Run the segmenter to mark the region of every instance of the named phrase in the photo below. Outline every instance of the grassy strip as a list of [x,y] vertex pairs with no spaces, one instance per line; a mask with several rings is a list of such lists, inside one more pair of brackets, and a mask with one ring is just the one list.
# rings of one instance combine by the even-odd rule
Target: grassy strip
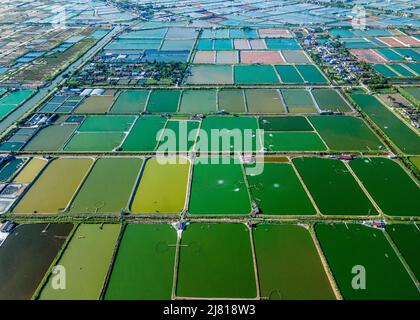
[[414,164],[410,161],[408,157],[398,157],[398,158],[410,172],[417,180],[418,182],[420,179],[420,172]]
[[57,216],[56,214],[50,215],[38,215],[18,216],[14,214],[10,214],[6,215],[3,215],[4,220],[11,221],[19,224],[26,223],[49,223],[47,222],[56,223],[66,223],[87,224],[110,223],[116,223],[120,224],[127,220],[119,216],[118,215],[112,216],[107,216],[105,215],[100,217],[96,216],[91,217],[87,216],[79,216],[61,215]]
[[99,298],[99,300],[104,300],[105,296],[108,286],[109,282],[115,263],[117,255],[119,251],[120,245],[124,235],[127,224],[127,223],[124,222],[121,227],[119,236],[115,245],[114,250],[105,279],[103,285]]

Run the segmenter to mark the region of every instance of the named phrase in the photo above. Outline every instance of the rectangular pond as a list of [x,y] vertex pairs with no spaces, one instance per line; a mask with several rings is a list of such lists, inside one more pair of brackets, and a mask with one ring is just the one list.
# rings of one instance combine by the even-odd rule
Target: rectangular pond
[[171,119],[166,122],[165,128],[162,134],[159,138],[159,142],[158,147],[156,150],[158,152],[186,152],[192,150],[193,145],[194,146],[200,123],[200,121]]
[[63,254],[56,264],[64,267],[66,271],[66,290],[58,290],[53,288],[53,277],[51,276],[41,292],[39,299],[44,300],[96,300],[100,297],[111,262],[121,227],[119,224],[80,224],[77,229]]
[[291,165],[287,163],[264,163],[264,167],[261,174],[251,174],[247,176],[250,192],[255,202],[260,210],[260,214],[267,215],[310,215],[317,214],[309,198]]
[[332,289],[318,253],[310,234],[304,227],[296,225],[279,225],[259,224],[253,230],[253,234],[258,268],[258,272],[261,294],[261,299],[280,300],[331,300],[336,298]]
[[125,90],[118,95],[117,99],[112,106],[109,113],[130,113],[137,114],[144,111],[145,107],[149,94],[149,90]]
[[245,90],[247,106],[248,113],[285,113],[285,108],[279,94],[278,90],[266,89],[248,89]]
[[302,77],[293,65],[278,65],[274,67],[276,68],[276,70],[279,75],[281,82],[291,84],[300,84],[304,83],[304,81]]
[[366,188],[375,201],[385,214],[393,216],[420,216],[420,209],[418,203],[418,199],[420,199],[420,189],[414,178],[410,177],[398,162],[386,158],[376,157],[370,158],[360,158],[350,161],[350,166],[355,173]]
[[93,163],[93,159],[89,158],[60,158],[51,161],[43,172],[24,195],[13,210],[15,214],[50,213],[59,213],[64,211],[73,197],[76,191]]
[[153,90],[150,94],[147,105],[147,111],[154,113],[166,113],[166,112],[170,113],[177,112],[180,98],[181,92],[180,90]]
[[186,80],[186,84],[211,84],[215,85],[220,84],[233,84],[232,65],[192,65],[189,70],[189,74]]
[[178,277],[176,293],[177,297],[222,298],[256,298],[256,285],[254,265],[248,228],[243,224],[197,224],[188,225],[182,236],[179,256]]
[[322,138],[331,150],[348,151],[386,151],[386,148],[375,134],[365,123],[362,119],[350,116],[308,116],[309,120],[318,132]]
[[13,180],[13,183],[17,183],[28,184],[32,182],[41,171],[47,164],[47,160],[42,158],[31,158],[19,172]]
[[36,223],[32,224],[23,224],[18,226],[8,237],[2,245],[0,251],[0,300],[29,300],[33,297],[45,274],[52,264],[54,259],[61,249],[63,244],[74,226],[70,223]]
[[115,98],[114,96],[90,96],[85,99],[77,108],[74,112],[75,113],[87,113],[85,114],[94,113],[107,113],[109,109],[110,109],[114,102]]
[[266,131],[290,131],[299,132],[314,131],[314,129],[310,123],[308,122],[307,118],[300,116],[282,116],[278,117],[272,116],[267,116],[265,117],[259,117],[259,128]]
[[238,113],[245,113],[245,101],[244,94],[243,90],[239,89],[224,89],[218,91],[218,109],[219,111],[223,110],[227,112]]
[[400,119],[395,114],[379,101],[376,97],[365,94],[352,94],[351,97],[354,101],[369,117],[396,145],[404,154],[420,154],[420,139],[418,134]]
[[[218,159],[203,157],[197,157],[193,170],[192,186],[189,207],[189,213],[193,215],[207,215],[230,214],[243,215],[250,214],[251,210],[250,200],[241,165],[234,162],[233,158],[227,158]],[[228,163],[222,163],[223,159]],[[210,163],[213,161],[217,163]]]
[[167,300],[171,299],[172,288],[177,237],[176,230],[169,224],[129,224],[125,229],[116,257],[106,290],[105,300]]
[[24,151],[57,151],[61,149],[75,131],[78,125],[70,124],[64,124],[62,125],[52,125],[45,127],[38,132],[24,147]]
[[398,249],[404,259],[418,280],[420,277],[420,260],[418,250],[420,243],[420,231],[417,223],[412,223],[410,224],[388,224],[386,227],[386,231]]
[[270,151],[324,151],[328,148],[320,138],[316,132],[264,132],[264,144],[265,150]]
[[333,159],[309,157],[293,158],[293,163],[299,173],[322,214],[327,215],[376,215],[378,214],[375,208],[368,198],[364,193],[354,178],[342,161]]
[[187,159],[173,158],[176,163],[164,163],[165,159],[152,158],[147,160],[137,189],[131,205],[131,212],[136,213],[176,214],[184,210],[190,163]]
[[[261,142],[257,132],[258,126],[256,117],[245,117],[209,116],[202,120],[199,139],[197,146],[200,151],[217,152],[229,151],[233,152],[252,151],[257,151],[261,149]],[[204,137],[204,132],[208,138],[207,144]],[[201,136],[202,142],[200,139]]]
[[72,137],[66,144],[63,151],[76,152],[99,152],[112,151],[118,147],[125,138],[125,133],[121,132],[115,132],[100,131],[96,132],[76,132]]
[[217,103],[216,105],[217,94],[216,90],[211,90],[199,89],[197,90],[184,90],[183,92],[179,110],[180,113],[189,113],[194,114],[205,113],[209,113],[217,111]]
[[342,112],[351,112],[352,110],[346,102],[340,95],[336,90],[328,89],[324,89],[318,88],[320,89],[313,89],[311,92],[321,110],[325,111]]
[[155,150],[156,146],[158,145],[159,137],[166,124],[166,118],[157,116],[143,116],[138,118],[128,135],[124,141],[121,147],[122,151],[151,151]]
[[120,213],[128,208],[128,203],[143,161],[141,158],[133,158],[121,157],[119,158],[101,158],[97,159],[92,169],[71,204],[69,210],[70,213],[77,214],[90,213],[94,214],[99,213]]
[[285,104],[289,113],[316,113],[317,110],[310,94],[308,90],[304,89],[282,89],[281,92],[282,97]]
[[[415,285],[381,230],[357,224],[319,224],[315,226],[316,234],[329,265],[344,299],[351,300],[355,299],[360,300],[383,299],[387,300],[402,299],[412,299],[419,300],[420,294]],[[366,277],[366,285],[365,290],[355,289],[353,285],[359,283],[357,275]]]
[[237,84],[275,84],[279,83],[279,78],[278,78],[273,66],[265,65],[238,65],[234,67],[234,83]]

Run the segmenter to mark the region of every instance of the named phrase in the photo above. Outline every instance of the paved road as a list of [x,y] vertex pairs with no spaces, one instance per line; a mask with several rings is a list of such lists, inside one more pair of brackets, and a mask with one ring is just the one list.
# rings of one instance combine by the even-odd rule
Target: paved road
[[106,45],[110,39],[125,27],[118,26],[113,29],[103,38],[83,55],[79,59],[74,62],[66,69],[59,74],[52,80],[50,84],[42,88],[32,97],[23,105],[17,109],[4,119],[0,124],[0,133],[3,133],[11,124],[17,120],[23,115],[34,107],[58,85],[65,81],[64,75],[74,72],[78,67],[88,60],[98,51]]

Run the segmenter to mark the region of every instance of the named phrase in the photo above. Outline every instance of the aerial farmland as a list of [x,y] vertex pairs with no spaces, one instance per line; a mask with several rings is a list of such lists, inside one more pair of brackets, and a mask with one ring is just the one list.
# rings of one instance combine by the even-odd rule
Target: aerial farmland
[[192,302],[198,300],[239,300],[251,303],[268,300],[420,300],[420,66],[420,6],[416,1],[358,1],[358,9],[363,8],[363,17],[356,19],[353,1],[239,0],[226,3],[217,0],[183,1],[28,0],[19,2],[3,1],[0,12],[0,300],[167,300]]

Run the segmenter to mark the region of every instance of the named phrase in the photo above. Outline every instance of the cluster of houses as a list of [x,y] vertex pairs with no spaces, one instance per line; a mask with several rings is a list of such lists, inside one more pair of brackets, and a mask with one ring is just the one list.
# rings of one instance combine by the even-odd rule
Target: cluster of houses
[[341,50],[341,47],[336,45],[333,40],[329,39],[317,39],[314,35],[310,34],[303,38],[303,45],[307,47],[308,51],[315,55],[319,57],[321,64],[334,70],[335,74],[340,76],[340,78],[346,82],[351,83],[359,78],[358,74],[364,70],[357,65],[356,60],[352,58]]
[[393,102],[393,107],[397,108],[398,111],[404,116],[409,119],[412,125],[416,128],[420,128],[420,111],[418,108],[411,104],[406,104],[395,102],[394,104]]
[[[123,82],[133,81],[141,82],[150,79],[158,81],[164,77],[162,70],[165,66],[149,63],[98,63],[92,62],[84,68],[81,72],[76,75],[74,79],[80,83],[112,83],[117,84]],[[171,72],[171,79],[182,79],[183,70],[174,68]]]
[[407,108],[403,108],[402,110],[405,115],[410,119],[412,125],[416,128],[420,128],[420,112],[417,108],[413,107],[409,107]]

